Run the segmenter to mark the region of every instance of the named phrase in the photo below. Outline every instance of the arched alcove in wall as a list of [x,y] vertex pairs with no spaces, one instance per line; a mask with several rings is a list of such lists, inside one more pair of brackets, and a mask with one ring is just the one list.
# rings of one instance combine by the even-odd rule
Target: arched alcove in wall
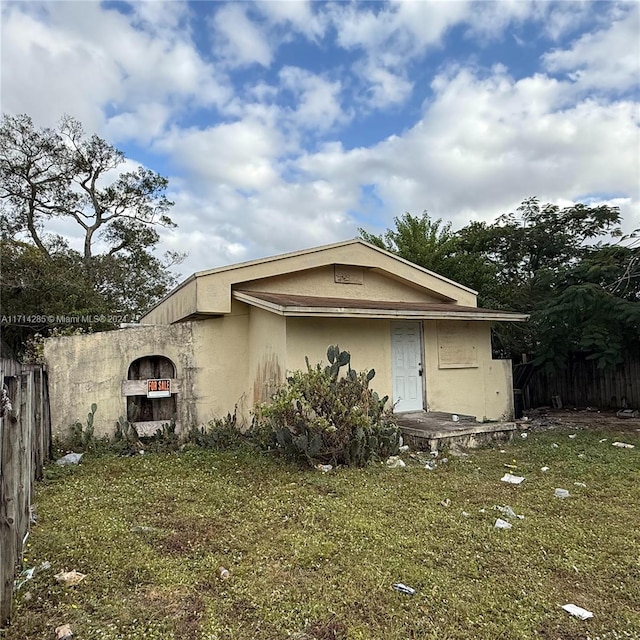
[[[172,388],[170,397],[149,397],[147,386],[140,387],[140,395],[127,395],[127,420],[134,423],[166,423],[176,419],[177,409],[177,399],[176,390]],[[173,362],[165,356],[159,355],[150,355],[136,359],[129,365],[127,379],[133,381],[164,380],[172,380],[176,378],[176,368]],[[144,395],[141,393],[144,388]]]

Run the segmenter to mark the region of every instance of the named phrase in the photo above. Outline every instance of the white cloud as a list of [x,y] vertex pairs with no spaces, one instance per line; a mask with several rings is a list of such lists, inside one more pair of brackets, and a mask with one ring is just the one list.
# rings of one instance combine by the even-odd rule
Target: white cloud
[[375,184],[378,196],[384,201],[389,216],[406,211],[419,212],[426,208],[435,216],[453,221],[455,227],[464,226],[471,219],[489,219],[516,206],[522,199],[534,195],[545,201],[575,197],[592,192],[631,194],[631,210],[638,207],[638,180],[640,161],[637,151],[639,139],[636,106],[630,102],[606,104],[588,100],[566,107],[566,96],[572,88],[555,80],[539,75],[516,82],[498,68],[493,76],[481,80],[464,68],[453,76],[441,76],[433,83],[437,94],[428,106],[422,120],[404,134],[393,136],[373,147],[345,151],[340,144],[326,145],[319,153],[302,155],[298,166],[312,179],[323,179],[346,192],[351,184]]
[[388,4],[334,5],[328,11],[337,33],[338,44],[347,50],[362,51],[364,56],[354,63],[352,70],[360,79],[366,88],[358,99],[369,109],[383,109],[402,104],[411,96],[413,84],[407,77],[407,65],[424,54],[429,47],[436,48],[440,46],[443,38],[449,29],[469,17],[470,3],[463,0],[445,3],[416,2],[396,0]]
[[88,131],[105,131],[105,108],[128,112],[130,119],[140,115],[140,129],[149,129],[149,112],[157,114],[168,105],[172,111],[183,109],[182,102],[187,101],[194,106],[222,106],[231,98],[232,91],[226,79],[200,57],[193,44],[182,32],[168,32],[166,25],[155,35],[133,26],[132,22],[140,21],[138,15],[126,16],[93,2],[79,3],[56,2],[43,4],[27,3],[10,4],[3,8],[2,35],[3,88],[3,110],[14,113],[28,112],[38,124],[54,125],[64,112],[81,119]]
[[171,111],[167,106],[159,103],[140,103],[131,111],[124,111],[113,116],[107,122],[104,133],[105,137],[111,140],[133,140],[140,144],[145,144],[162,135],[170,119]]
[[368,63],[363,71],[363,76],[369,84],[367,95],[369,104],[378,108],[385,108],[391,105],[399,104],[403,103],[410,97],[414,84],[408,80],[400,73],[396,74],[382,67],[378,67],[371,63]]
[[531,0],[501,0],[499,1],[477,2],[473,4],[472,10],[465,20],[468,26],[468,35],[485,39],[500,39],[510,26],[521,24],[529,18],[536,17],[540,19],[542,13],[546,11],[548,3],[536,3]]
[[272,61],[273,54],[266,35],[246,14],[246,5],[240,4],[226,4],[216,11],[212,21],[214,30],[212,43],[215,54],[221,57],[232,66],[244,66],[256,63],[268,68]]
[[307,37],[314,40],[319,38],[325,33],[326,25],[326,20],[322,14],[316,14],[313,9],[310,0],[278,0],[276,1],[267,1],[259,2],[256,7],[269,21],[273,25],[279,25],[283,24],[301,33]]
[[333,82],[298,67],[287,66],[280,69],[279,76],[283,88],[293,93],[296,103],[291,113],[291,120],[300,127],[307,129],[323,130],[331,128],[337,122],[344,121],[345,115],[341,108],[340,99],[341,85],[339,81]]
[[282,143],[279,132],[273,127],[256,119],[248,119],[227,124],[222,124],[205,129],[192,128],[184,130],[175,128],[166,136],[154,144],[154,150],[169,154],[177,165],[189,173],[194,184],[211,185],[221,184],[240,189],[262,189],[273,186],[278,180],[278,172],[277,159],[282,149]]
[[586,91],[596,89],[617,92],[637,87],[640,82],[640,5],[633,3],[625,14],[605,28],[591,33],[586,33],[574,42],[570,48],[554,50],[545,54],[542,59],[545,67],[551,72],[560,74],[564,72],[572,80],[576,83],[578,91]]

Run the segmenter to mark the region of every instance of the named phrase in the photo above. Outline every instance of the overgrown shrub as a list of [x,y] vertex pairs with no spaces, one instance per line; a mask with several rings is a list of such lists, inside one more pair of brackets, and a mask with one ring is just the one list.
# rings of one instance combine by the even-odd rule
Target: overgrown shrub
[[237,422],[237,406],[232,414],[229,412],[224,418],[217,418],[211,421],[206,425],[196,426],[192,426],[185,436],[185,443],[199,447],[220,450],[230,449],[238,446],[247,440],[238,427]]
[[160,428],[156,429],[155,434],[139,437],[145,451],[159,453],[169,452],[178,450],[180,446],[180,438],[177,432],[177,426],[175,420],[171,420],[162,424]]
[[141,450],[142,446],[138,433],[133,423],[120,416],[116,422],[115,432],[112,446],[114,451],[123,455],[130,455],[136,453]]
[[87,417],[86,428],[79,420],[74,423],[71,428],[71,436],[69,444],[71,449],[78,452],[87,452],[95,450],[96,444],[94,433],[94,417],[97,410],[97,403],[92,403]]
[[[314,464],[363,466],[375,459],[385,458],[398,452],[400,435],[390,410],[385,408],[388,397],[381,398],[368,387],[375,374],[374,369],[359,373],[350,367],[350,353],[332,345],[327,349],[328,367],[321,364],[311,367],[307,358],[307,372],[297,371],[277,390],[270,403],[256,407],[256,428],[268,426],[273,433],[278,447],[286,453]],[[348,367],[342,376],[342,367]]]

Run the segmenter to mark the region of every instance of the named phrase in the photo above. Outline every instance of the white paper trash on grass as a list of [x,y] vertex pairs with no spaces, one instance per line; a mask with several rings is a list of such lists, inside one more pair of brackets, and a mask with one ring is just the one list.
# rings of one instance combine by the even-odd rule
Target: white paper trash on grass
[[509,473],[505,473],[505,474],[501,479],[501,481],[506,482],[512,484],[521,484],[524,480],[525,478],[520,476],[516,476]]
[[622,442],[614,442],[613,441],[612,446],[620,448],[625,448],[632,449],[636,446],[634,445]]
[[554,492],[556,497],[564,499],[564,498],[568,498],[570,494],[568,490],[561,488],[556,488]]
[[512,528],[512,525],[508,522],[500,518],[497,518],[495,522],[494,527],[500,529],[508,529]]
[[578,618],[582,620],[586,620],[593,617],[593,613],[574,604],[567,604],[560,607],[573,616]]

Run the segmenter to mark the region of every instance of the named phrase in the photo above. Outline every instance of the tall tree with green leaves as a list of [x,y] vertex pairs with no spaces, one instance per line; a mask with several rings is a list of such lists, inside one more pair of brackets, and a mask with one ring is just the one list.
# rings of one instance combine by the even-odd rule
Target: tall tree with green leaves
[[[81,124],[70,116],[64,116],[56,129],[37,128],[28,115],[3,115],[0,127],[0,230],[2,268],[0,274],[0,291],[2,298],[2,314],[5,319],[50,316],[102,315],[115,320],[97,325],[101,328],[114,328],[119,317],[134,318],[165,293],[176,282],[169,268],[184,257],[170,252],[160,259],[153,253],[160,240],[158,229],[176,227],[168,214],[173,204],[166,196],[167,179],[144,167],[123,171],[125,155],[97,135],[86,135]],[[6,322],[2,346],[19,353],[24,341],[33,331],[49,331],[56,323]],[[69,228],[68,234],[81,238],[82,249],[76,252],[55,229]]]

